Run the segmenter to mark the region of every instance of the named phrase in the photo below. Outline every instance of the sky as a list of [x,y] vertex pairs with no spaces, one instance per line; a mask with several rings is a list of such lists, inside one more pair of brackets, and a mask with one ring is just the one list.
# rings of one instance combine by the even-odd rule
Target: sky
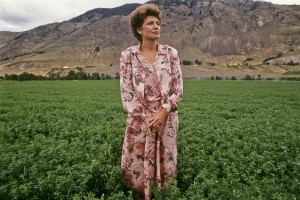
[[[149,0],[0,0],[0,31],[10,31],[17,32],[29,30],[38,26],[56,22],[61,22],[65,21],[82,14],[90,10],[97,8],[112,8],[120,6],[129,3],[144,3]],[[295,4],[300,5],[300,0],[265,0],[277,4]]]

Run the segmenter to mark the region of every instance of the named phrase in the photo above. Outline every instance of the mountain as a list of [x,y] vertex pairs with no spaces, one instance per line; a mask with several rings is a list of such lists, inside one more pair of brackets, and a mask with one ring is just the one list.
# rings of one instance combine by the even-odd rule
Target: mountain
[[[282,75],[288,71],[300,71],[299,65],[284,65],[291,62],[295,63],[300,62],[300,5],[277,5],[262,1],[242,0],[151,0],[150,2],[158,5],[163,14],[161,43],[166,43],[176,48],[180,54],[181,61],[187,63],[202,63],[198,66],[184,66],[183,70],[186,77],[192,77],[196,73],[209,76],[218,73],[223,76],[233,74],[238,76],[239,72],[257,74]],[[11,73],[20,73],[25,70],[39,74],[44,74],[67,65],[73,68],[80,67],[89,72],[105,72],[113,74],[118,71],[118,67],[120,52],[127,47],[139,43],[130,32],[128,20],[129,13],[133,11],[140,4],[127,4],[116,8],[98,8],[87,12],[68,21],[40,26],[28,31],[17,33],[6,33],[0,32],[0,74]],[[264,63],[269,65],[260,65]]]
[[9,41],[18,35],[20,33],[16,32],[3,31],[1,32],[0,30],[0,48],[3,46]]

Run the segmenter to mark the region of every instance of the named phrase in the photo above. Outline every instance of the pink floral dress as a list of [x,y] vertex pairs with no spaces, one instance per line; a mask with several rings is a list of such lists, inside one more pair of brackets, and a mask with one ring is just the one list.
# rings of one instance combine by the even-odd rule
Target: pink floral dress
[[[150,182],[153,180],[158,187],[166,185],[169,178],[176,176],[177,150],[176,139],[178,128],[178,117],[177,104],[181,99],[183,92],[183,86],[181,69],[177,51],[170,46],[158,44],[158,50],[155,61],[152,65],[145,59],[140,50],[140,46],[134,46],[127,49],[122,52],[120,60],[120,82],[121,96],[123,107],[128,113],[128,118],[126,124],[126,128],[121,161],[121,167],[125,180],[125,185],[143,195],[147,199],[151,199],[151,189]],[[159,111],[162,107],[167,109],[168,113],[166,123],[161,125],[160,128],[148,129],[145,119]]]

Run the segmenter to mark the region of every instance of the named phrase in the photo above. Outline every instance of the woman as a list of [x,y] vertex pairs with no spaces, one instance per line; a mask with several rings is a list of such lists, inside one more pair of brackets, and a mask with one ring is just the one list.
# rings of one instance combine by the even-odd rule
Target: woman
[[176,139],[178,128],[178,117],[177,104],[181,99],[183,92],[182,73],[181,75],[180,63],[177,52],[173,47],[156,43],[160,36],[161,13],[157,6],[153,4],[145,4],[140,6],[132,12],[130,19],[130,23],[133,34],[139,41],[141,45],[129,47],[121,53],[120,64],[120,85],[122,102],[124,109],[128,112],[128,116],[122,153],[121,167],[125,180],[125,185],[134,190],[146,199],[151,199],[151,189],[150,182],[154,181],[158,187],[168,184],[168,179],[175,176],[177,160],[177,152]]

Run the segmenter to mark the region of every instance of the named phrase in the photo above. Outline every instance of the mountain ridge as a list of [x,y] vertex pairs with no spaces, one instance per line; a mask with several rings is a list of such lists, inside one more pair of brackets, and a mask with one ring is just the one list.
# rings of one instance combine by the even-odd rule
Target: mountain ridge
[[[182,61],[190,61],[194,64],[196,59],[201,61],[204,68],[210,63],[215,63],[218,67],[241,64],[248,58],[253,58],[247,64],[255,65],[262,64],[264,60],[281,53],[281,57],[270,59],[269,64],[287,63],[291,58],[296,64],[300,59],[300,6],[277,5],[266,2],[247,0],[248,1],[236,0],[213,0],[209,1],[197,0],[152,0],[148,2],[158,4],[163,14],[161,43],[166,43],[178,49]],[[92,65],[95,70],[112,66],[116,72],[118,64],[120,52],[127,47],[139,43],[130,32],[128,20],[128,14],[141,4],[126,4],[115,8],[97,8],[64,22],[44,25],[20,33],[4,34],[0,32],[0,73],[9,73],[10,69],[15,72],[21,68],[26,69],[38,69],[44,73],[54,68],[59,68],[66,65],[74,67],[86,67],[90,69]],[[279,70],[282,74],[286,70]]]

